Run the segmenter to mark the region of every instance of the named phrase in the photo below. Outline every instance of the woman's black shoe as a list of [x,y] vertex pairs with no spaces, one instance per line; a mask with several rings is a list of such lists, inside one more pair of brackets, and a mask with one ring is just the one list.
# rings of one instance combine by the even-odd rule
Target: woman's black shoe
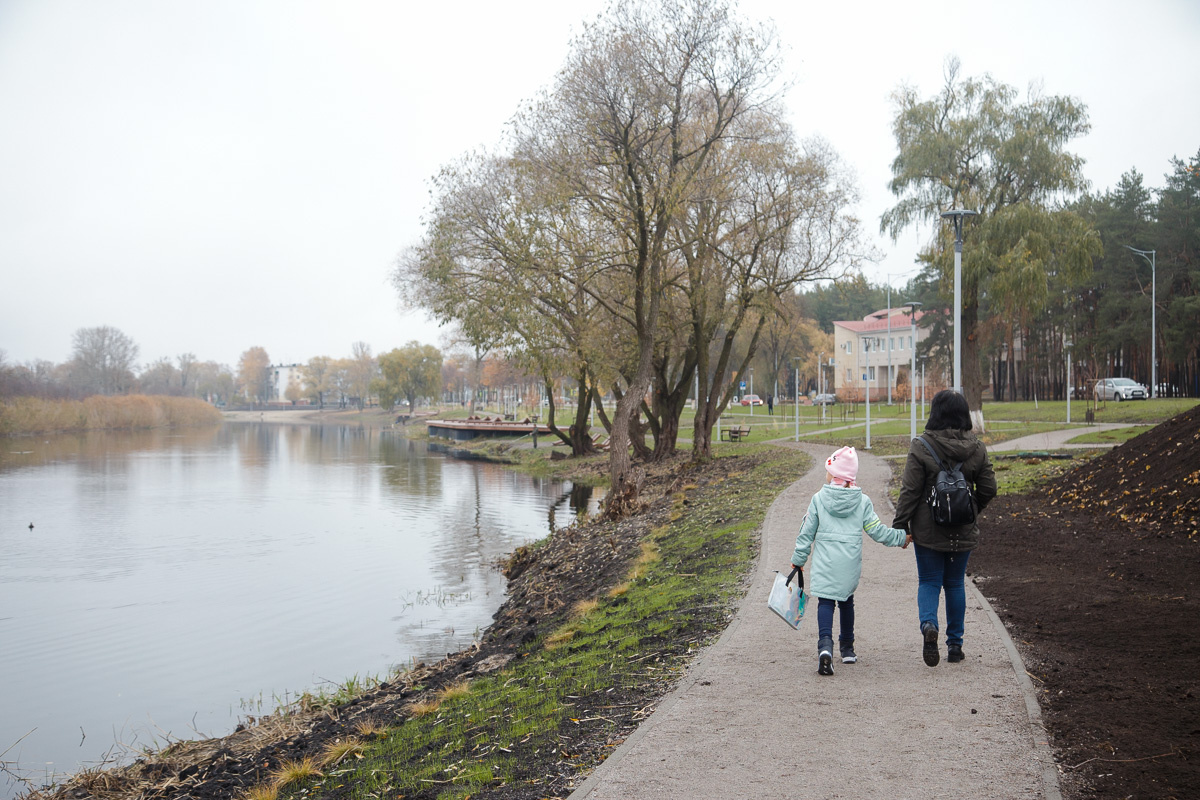
[[947,661],[951,663],[955,663],[963,661],[965,657],[963,653],[961,645],[948,645],[947,652]]
[[932,667],[938,665],[940,658],[937,641],[938,637],[938,629],[933,623],[927,622],[922,624],[921,629],[924,641],[923,648],[923,657],[926,665]]

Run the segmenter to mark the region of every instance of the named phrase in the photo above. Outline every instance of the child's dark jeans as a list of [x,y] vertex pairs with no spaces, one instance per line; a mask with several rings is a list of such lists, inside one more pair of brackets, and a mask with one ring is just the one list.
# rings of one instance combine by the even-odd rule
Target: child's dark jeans
[[843,601],[836,601],[832,599],[821,597],[818,604],[817,615],[819,640],[832,640],[832,627],[835,604],[840,609],[839,614],[840,630],[839,643],[848,644],[854,642],[854,599],[853,595]]

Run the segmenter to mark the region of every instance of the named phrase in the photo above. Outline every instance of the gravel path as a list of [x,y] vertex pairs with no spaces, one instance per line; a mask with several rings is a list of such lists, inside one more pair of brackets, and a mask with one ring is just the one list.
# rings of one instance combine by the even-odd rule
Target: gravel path
[[[969,582],[964,662],[929,668],[922,661],[916,614],[916,572],[912,551],[865,542],[863,578],[856,596],[857,665],[835,664],[835,676],[817,675],[815,606],[795,633],[765,607],[774,570],[787,568],[798,528],[811,494],[820,488],[829,447],[800,446],[816,457],[817,466],[784,491],[769,509],[762,529],[762,549],[745,596],[731,624],[715,644],[703,653],[652,716],[570,796],[575,800],[646,798],[910,798],[946,795],[980,798],[1060,798],[1057,780],[1028,678],[1006,633],[987,604]],[[882,459],[862,453],[859,480],[886,523],[892,518],[886,488],[891,473]]]

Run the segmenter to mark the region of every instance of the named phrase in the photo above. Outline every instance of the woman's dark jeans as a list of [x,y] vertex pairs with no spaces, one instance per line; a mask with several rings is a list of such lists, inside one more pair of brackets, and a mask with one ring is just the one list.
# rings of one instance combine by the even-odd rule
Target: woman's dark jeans
[[839,643],[848,645],[854,641],[854,600],[853,595],[843,601],[837,601],[827,598],[819,598],[817,614],[819,642],[827,639],[832,641],[832,626],[835,603],[840,610],[839,615],[840,628]]
[[919,578],[918,595],[919,625],[930,622],[937,628],[940,596],[944,588],[946,597],[946,644],[962,646],[966,603],[965,592],[965,573],[970,552],[951,553],[933,550],[913,543]]

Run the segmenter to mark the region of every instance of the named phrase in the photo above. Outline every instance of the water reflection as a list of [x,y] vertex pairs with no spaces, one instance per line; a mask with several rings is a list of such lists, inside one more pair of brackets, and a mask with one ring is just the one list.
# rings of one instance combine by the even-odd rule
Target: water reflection
[[[136,745],[231,730],[243,700],[271,696],[442,655],[467,645],[489,621],[505,590],[496,564],[505,553],[571,521],[579,508],[595,512],[596,496],[561,482],[532,479],[496,465],[449,459],[392,433],[353,427],[241,424],[175,433],[89,434],[0,441],[0,743],[2,752],[30,730],[34,731],[2,758],[38,779],[99,760],[117,741]],[[0,795],[10,797],[18,786],[0,777]]]

